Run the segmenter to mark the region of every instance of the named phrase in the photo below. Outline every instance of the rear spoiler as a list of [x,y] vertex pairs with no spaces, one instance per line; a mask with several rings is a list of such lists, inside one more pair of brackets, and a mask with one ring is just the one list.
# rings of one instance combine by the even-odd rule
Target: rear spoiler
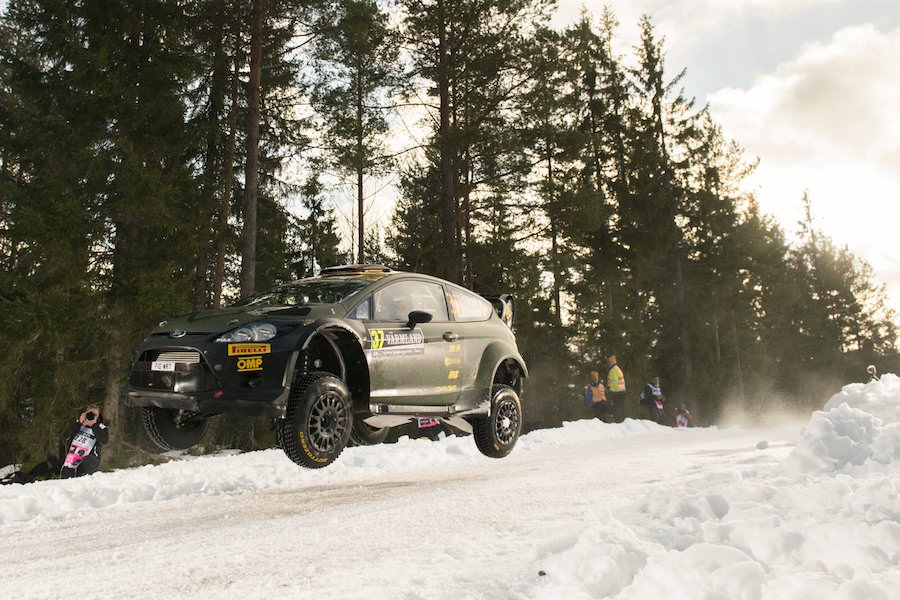
[[515,301],[512,295],[508,294],[503,294],[495,296],[482,296],[490,302],[500,318],[511,330],[513,326],[515,311]]

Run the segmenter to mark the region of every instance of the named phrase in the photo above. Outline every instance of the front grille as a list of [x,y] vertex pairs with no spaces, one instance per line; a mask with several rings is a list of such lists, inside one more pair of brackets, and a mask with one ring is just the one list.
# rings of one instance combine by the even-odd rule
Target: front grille
[[195,351],[165,351],[159,353],[158,357],[154,360],[161,362],[171,362],[187,364],[200,364],[200,353]]
[[[171,348],[145,350],[133,365],[129,381],[132,387],[157,391],[168,391],[187,394],[214,389],[216,381],[209,365],[199,351],[186,348]],[[154,370],[154,363],[166,363],[175,363],[172,370]]]

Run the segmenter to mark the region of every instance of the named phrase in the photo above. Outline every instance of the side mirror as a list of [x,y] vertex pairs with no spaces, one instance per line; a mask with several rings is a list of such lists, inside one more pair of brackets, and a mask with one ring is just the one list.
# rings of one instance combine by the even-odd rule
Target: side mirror
[[434,316],[431,313],[423,311],[416,310],[409,312],[407,327],[412,330],[417,324],[430,322]]

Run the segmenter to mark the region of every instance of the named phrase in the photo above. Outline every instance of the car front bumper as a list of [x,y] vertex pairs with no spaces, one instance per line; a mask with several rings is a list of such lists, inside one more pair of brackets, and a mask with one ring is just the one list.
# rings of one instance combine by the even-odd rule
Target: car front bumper
[[[292,344],[281,347],[277,342],[255,346],[264,347],[265,351],[252,356],[232,355],[227,344],[211,342],[206,335],[192,335],[176,340],[163,336],[150,336],[139,348],[132,366],[128,388],[122,402],[127,406],[136,407],[152,406],[185,410],[203,415],[226,414],[280,418],[285,415],[292,377],[299,355]],[[194,356],[194,362],[175,362],[169,369],[159,370],[157,358],[171,355]]]

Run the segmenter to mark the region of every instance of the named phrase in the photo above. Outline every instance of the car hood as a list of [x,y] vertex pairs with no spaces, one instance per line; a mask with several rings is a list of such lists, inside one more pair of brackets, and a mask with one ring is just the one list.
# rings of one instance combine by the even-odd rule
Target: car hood
[[178,330],[191,334],[202,333],[222,333],[251,322],[269,320],[298,320],[307,321],[336,316],[340,310],[340,305],[317,305],[315,306],[259,306],[249,307],[243,306],[197,312],[170,318],[163,321],[154,329],[153,333],[168,333]]

